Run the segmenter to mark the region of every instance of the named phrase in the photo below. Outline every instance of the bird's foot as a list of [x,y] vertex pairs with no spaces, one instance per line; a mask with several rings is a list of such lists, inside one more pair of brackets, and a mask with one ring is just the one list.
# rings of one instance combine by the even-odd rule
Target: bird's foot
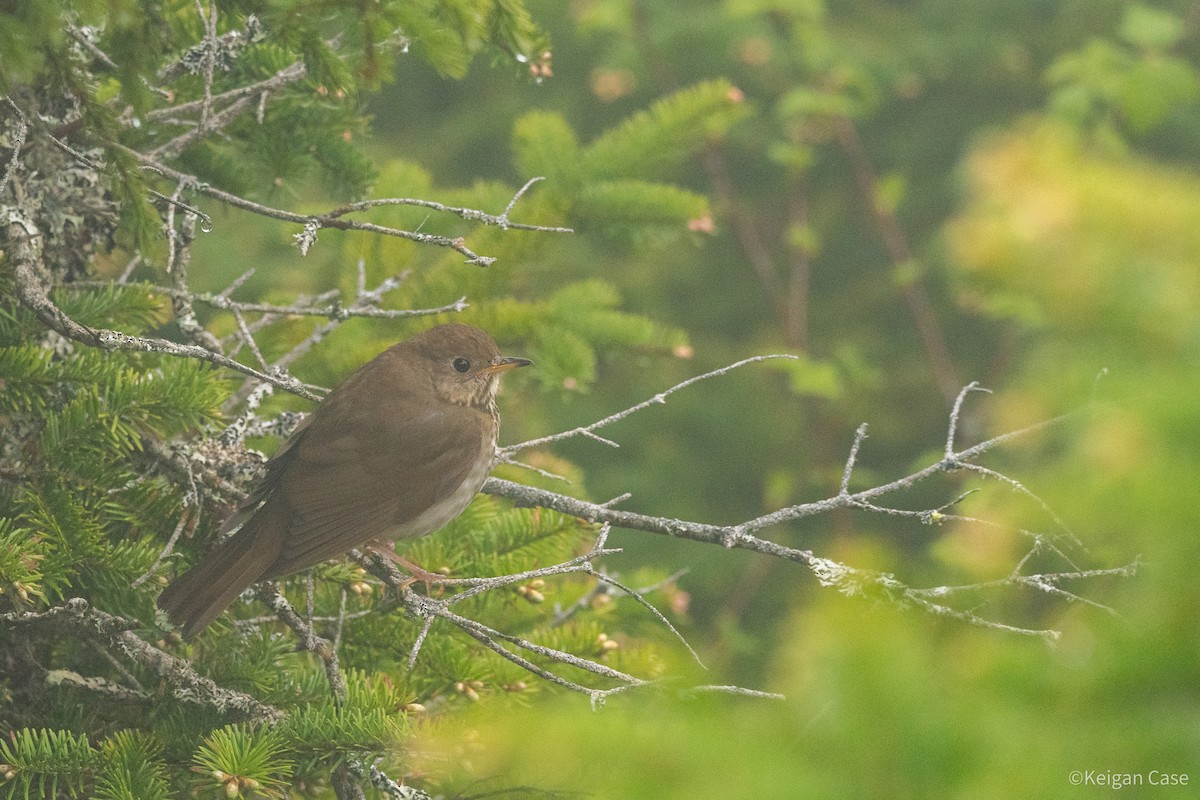
[[388,545],[368,545],[368,549],[404,568],[410,575],[396,589],[398,594],[413,584],[420,582],[424,584],[426,596],[433,596],[432,584],[443,579],[445,575],[435,572],[430,572],[399,555]]

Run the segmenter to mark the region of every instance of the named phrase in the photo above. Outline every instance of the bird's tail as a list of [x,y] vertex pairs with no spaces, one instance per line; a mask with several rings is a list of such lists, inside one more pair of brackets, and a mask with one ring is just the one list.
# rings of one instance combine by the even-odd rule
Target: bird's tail
[[282,529],[272,515],[264,515],[265,525],[254,526],[254,519],[241,531],[218,545],[191,569],[171,582],[159,596],[158,605],[181,631],[184,638],[190,638],[207,626],[247,588],[260,580],[279,556],[282,546]]

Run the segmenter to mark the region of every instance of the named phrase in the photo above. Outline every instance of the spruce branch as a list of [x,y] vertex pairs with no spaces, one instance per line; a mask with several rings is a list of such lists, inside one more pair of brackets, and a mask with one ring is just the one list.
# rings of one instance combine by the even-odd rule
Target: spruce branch
[[69,339],[106,351],[131,351],[152,352],[201,360],[242,373],[308,399],[315,400],[319,397],[294,379],[267,374],[199,345],[184,345],[164,339],[137,336],[110,329],[94,329],[80,324],[68,316],[49,298],[46,286],[40,275],[46,270],[42,269],[38,230],[31,221],[14,215],[7,223],[11,269],[15,293],[19,301],[49,328]]
[[[944,513],[967,495],[934,508],[915,510],[890,509],[873,502],[878,498],[913,487],[943,473],[971,472],[1003,483],[1033,500],[1044,510],[1065,539],[1076,545],[1079,541],[1044,500],[1015,479],[976,463],[975,459],[1005,443],[1061,423],[1080,412],[1071,412],[958,450],[955,440],[966,396],[982,389],[973,382],[959,391],[949,415],[943,458],[901,478],[852,493],[849,487],[861,447],[867,436],[867,424],[860,425],[851,444],[837,493],[825,499],[793,505],[730,526],[651,515],[613,508],[611,503],[600,504],[494,477],[488,479],[481,491],[510,499],[524,507],[541,507],[577,516],[592,522],[756,552],[806,565],[822,584],[846,594],[879,597],[898,605],[919,607],[934,614],[953,617],[977,626],[1056,641],[1059,632],[1012,626],[934,602],[931,598],[958,591],[1006,586],[1032,586],[1072,601],[1084,599],[1057,586],[1060,581],[1107,575],[1131,576],[1133,569],[1125,566],[1111,571],[1080,571],[1052,541],[1052,537],[1020,530],[1034,540],[1035,549],[1050,549],[1072,568],[1067,571],[1030,576],[1019,574],[1029,557],[1022,559],[1008,579],[949,590],[944,587],[928,590],[908,586],[889,574],[858,569],[817,555],[811,550],[785,546],[756,535],[760,531],[783,523],[847,509],[910,517],[931,525],[949,520],[971,522],[974,518]],[[596,437],[591,431],[647,407],[682,387],[749,362],[779,356],[760,356],[693,378],[645,401],[586,426],[501,449],[500,458],[517,450],[578,435]]]
[[299,638],[302,648],[317,655],[322,661],[335,704],[340,706],[345,704],[347,697],[347,686],[340,668],[336,648],[328,641],[315,633],[310,622],[299,615],[273,581],[263,581],[258,586],[258,597],[270,607],[280,621],[284,622]]
[[[191,181],[199,192],[227,205],[267,217],[301,225],[303,230],[293,236],[302,255],[316,242],[318,232],[323,229],[356,230],[401,238],[418,243],[450,248],[467,257],[467,263],[486,267],[494,263],[495,258],[478,254],[468,248],[463,237],[450,237],[405,230],[375,223],[344,219],[344,215],[360,209],[354,204],[336,209],[325,214],[307,215],[267,206],[204,183],[196,177],[171,168],[151,155],[119,145],[114,145],[145,166],[170,179],[177,181]],[[501,215],[490,215],[483,211],[458,208],[436,204],[437,209],[506,229],[517,228],[523,230],[553,232],[572,232],[571,229],[513,223],[507,219],[507,211]],[[429,206],[429,201],[419,201],[408,199],[381,199],[367,202],[377,205],[392,204]]]
[[[492,578],[436,579],[432,582],[442,586],[466,586],[465,590],[446,597],[433,598],[415,593],[411,588],[412,579],[402,574],[391,561],[376,553],[351,552],[352,558],[394,590],[408,613],[424,622],[414,642],[408,659],[409,669],[414,667],[422,646],[436,620],[444,619],[494,653],[551,684],[588,696],[593,706],[600,706],[609,695],[632,688],[663,686],[663,681],[639,678],[596,661],[497,630],[479,621],[452,611],[454,605],[489,591],[544,576],[577,573],[587,574],[632,596],[651,611],[683,644],[702,667],[699,656],[668,619],[642,596],[639,592],[596,570],[591,563],[592,559],[620,551],[605,547],[609,526],[605,525],[589,553],[553,566]],[[576,668],[617,685],[612,687],[593,687],[564,677],[534,661],[534,657],[557,664]],[[694,687],[698,691],[728,688],[747,696],[776,697],[778,696],[739,687]]]
[[232,89],[213,95],[209,98],[203,98],[149,111],[143,116],[146,121],[166,120],[182,115],[200,111],[207,105],[212,107],[250,97],[260,97],[301,79],[306,75],[306,68],[302,61],[297,61],[280,70],[270,77],[254,83]]
[[283,718],[283,712],[275,707],[264,704],[248,694],[225,688],[198,674],[188,662],[171,655],[140,638],[133,631],[141,625],[138,621],[116,616],[92,607],[83,598],[73,598],[60,605],[38,612],[13,612],[0,615],[0,625],[15,635],[42,636],[49,630],[58,630],[68,635],[97,641],[108,650],[150,670],[161,678],[170,689],[173,696],[182,702],[212,707],[222,713],[236,713],[254,722],[275,722]]

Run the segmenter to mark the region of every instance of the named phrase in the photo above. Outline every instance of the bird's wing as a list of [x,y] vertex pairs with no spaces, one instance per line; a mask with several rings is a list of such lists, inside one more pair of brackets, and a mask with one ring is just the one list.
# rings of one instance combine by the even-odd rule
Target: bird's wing
[[282,555],[271,571],[275,575],[289,574],[369,542],[451,495],[464,481],[485,446],[476,409],[441,403],[409,415],[398,409],[413,408],[413,404],[397,402],[380,412],[378,405],[369,412],[356,408],[344,408],[338,413],[319,415],[288,455],[289,463],[279,471],[278,488],[290,511],[290,521]]
[[315,419],[315,414],[309,413],[293,430],[289,437],[279,447],[264,466],[264,472],[247,498],[243,500],[233,514],[224,521],[219,533],[223,535],[244,525],[259,509],[278,485],[280,476],[292,459],[290,454],[299,441],[303,439],[306,431]]

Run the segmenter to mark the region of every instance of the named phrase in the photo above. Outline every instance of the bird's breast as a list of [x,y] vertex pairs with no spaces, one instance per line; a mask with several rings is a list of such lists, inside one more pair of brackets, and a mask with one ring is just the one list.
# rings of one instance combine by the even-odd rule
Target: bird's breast
[[396,540],[417,538],[439,530],[461,514],[481,488],[491,469],[496,443],[495,426],[485,426],[481,448],[481,455],[472,466],[460,484],[452,491],[416,516],[395,525],[378,538]]

